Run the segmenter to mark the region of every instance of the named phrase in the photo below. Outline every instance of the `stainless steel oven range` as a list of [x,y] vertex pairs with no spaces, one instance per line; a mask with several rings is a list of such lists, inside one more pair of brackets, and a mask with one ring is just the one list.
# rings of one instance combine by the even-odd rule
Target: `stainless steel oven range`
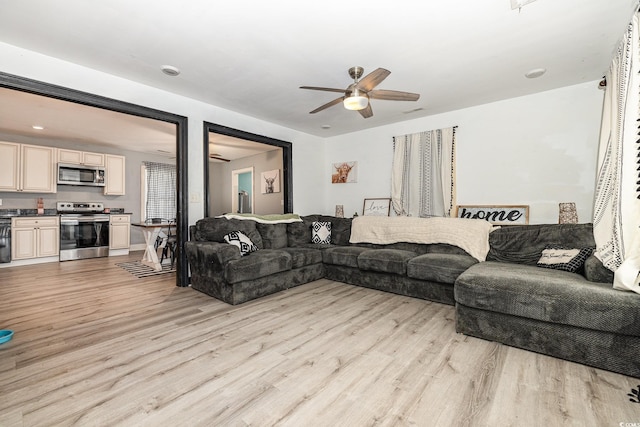
[[87,258],[104,257],[109,256],[109,214],[103,214],[104,204],[93,202],[89,203],[57,202],[57,210],[60,215],[60,261],[74,260]]

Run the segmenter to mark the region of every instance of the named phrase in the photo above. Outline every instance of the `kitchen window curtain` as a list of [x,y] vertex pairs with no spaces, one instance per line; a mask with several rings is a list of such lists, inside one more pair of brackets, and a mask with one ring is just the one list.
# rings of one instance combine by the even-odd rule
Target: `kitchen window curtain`
[[177,174],[175,165],[151,162],[143,162],[146,170],[146,190],[145,219],[157,218],[161,218],[165,220],[172,220],[176,218],[176,198],[176,190]]
[[594,200],[594,235],[596,243],[596,255],[606,267],[615,272],[614,288],[634,291],[640,293],[639,273],[640,269],[640,138],[639,134],[640,116],[640,80],[639,76],[640,68],[638,21],[637,11],[618,49],[606,76],[606,87],[601,125],[597,178]]
[[400,216],[426,217],[437,216],[443,217],[450,216],[455,197],[455,133],[456,127],[451,127],[394,137],[394,149],[391,185],[392,206],[396,214]]

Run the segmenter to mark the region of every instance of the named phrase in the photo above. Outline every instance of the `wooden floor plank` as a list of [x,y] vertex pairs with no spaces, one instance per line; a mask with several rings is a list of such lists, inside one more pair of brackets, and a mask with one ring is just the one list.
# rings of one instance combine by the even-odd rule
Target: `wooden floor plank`
[[176,288],[174,273],[138,279],[114,264],[141,258],[139,251],[128,256],[0,269],[0,327],[15,330],[14,340],[0,346],[0,426],[133,426],[184,425],[195,426],[372,426],[601,426],[640,422],[640,404],[630,402],[627,396],[640,380],[454,333],[455,315],[454,307],[339,283],[324,279],[233,307],[189,288]]

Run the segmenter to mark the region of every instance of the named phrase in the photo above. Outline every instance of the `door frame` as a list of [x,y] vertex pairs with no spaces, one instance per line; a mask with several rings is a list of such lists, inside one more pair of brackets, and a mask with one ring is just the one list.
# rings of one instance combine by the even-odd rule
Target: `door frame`
[[176,224],[178,251],[176,259],[177,265],[176,282],[177,286],[185,287],[189,285],[189,275],[186,255],[183,249],[188,237],[189,220],[188,215],[188,118],[183,116],[151,108],[77,90],[6,73],[0,71],[0,87],[12,89],[103,109],[166,122],[176,125],[177,210]]
[[292,143],[252,133],[205,121],[203,124],[203,136],[204,196],[204,216],[209,217],[210,194],[209,187],[209,133],[215,133],[228,136],[278,147],[282,148],[283,164],[283,193],[284,213],[293,213],[292,166]]

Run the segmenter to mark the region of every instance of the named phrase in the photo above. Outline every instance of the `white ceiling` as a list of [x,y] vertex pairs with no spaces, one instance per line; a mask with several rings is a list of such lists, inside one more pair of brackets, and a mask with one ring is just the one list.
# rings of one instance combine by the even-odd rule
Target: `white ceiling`
[[[248,0],[231,2],[147,0],[114,0],[99,2],[80,0],[3,2],[0,18],[0,41],[86,66],[314,135],[330,136],[599,79],[608,67],[615,48],[637,4],[637,0],[539,0],[512,11],[510,0],[424,0],[348,2],[341,0],[316,1],[282,0],[275,2]],[[298,89],[302,85],[344,88],[351,82],[346,70],[355,64],[365,68],[365,74],[381,66],[392,73],[378,88],[420,93],[419,102],[372,100],[374,117],[367,119],[338,105],[313,115],[307,113],[340,94]],[[165,76],[159,69],[164,64],[176,65],[182,73],[176,77]],[[547,68],[547,73],[539,79],[525,79],[524,73],[535,68]]]
[[[175,159],[176,137],[176,125],[169,123],[125,114],[4,88],[0,88],[0,134],[30,137],[35,139],[60,140],[71,143],[100,145],[121,149],[155,154]],[[277,147],[247,141],[220,134],[210,133],[210,152],[228,160],[234,160],[278,149]],[[44,129],[34,129],[35,124]],[[223,162],[212,158],[211,162]]]

